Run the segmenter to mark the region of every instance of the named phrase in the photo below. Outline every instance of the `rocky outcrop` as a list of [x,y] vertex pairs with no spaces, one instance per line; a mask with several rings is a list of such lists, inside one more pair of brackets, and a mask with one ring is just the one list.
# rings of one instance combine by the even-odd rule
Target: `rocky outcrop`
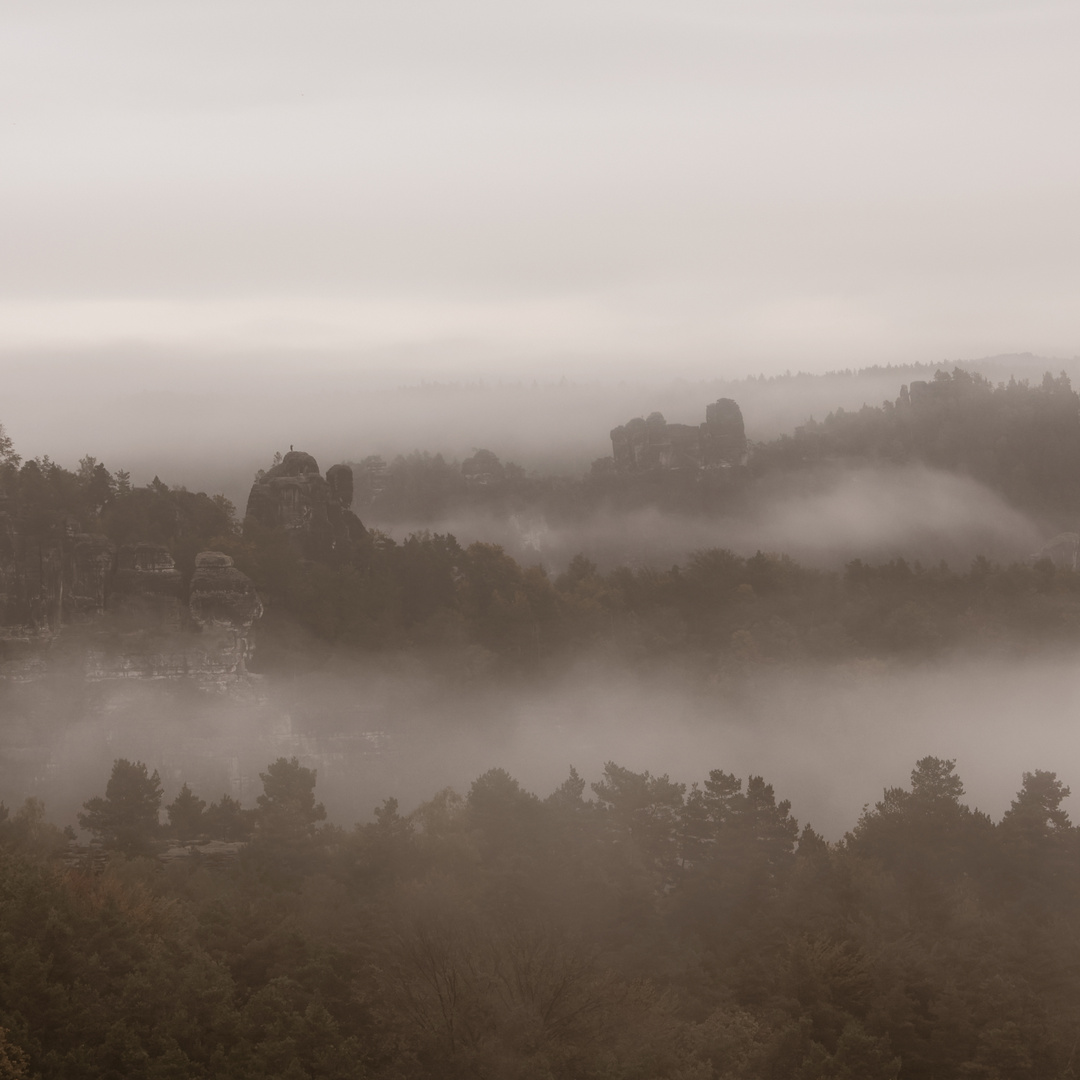
[[234,566],[229,555],[206,551],[196,557],[195,571],[187,588],[171,553],[164,546],[142,543],[116,548],[108,538],[67,528],[63,535],[27,540],[13,520],[0,517],[0,681],[31,681],[58,670],[96,680],[136,678],[187,678],[205,685],[224,685],[244,675],[252,649],[251,629],[262,613],[262,605],[251,580]]
[[352,469],[344,464],[337,464],[332,466],[327,470],[326,479],[330,491],[329,508],[337,507],[348,509],[352,507],[354,489]]
[[106,536],[82,532],[78,522],[70,518],[28,523],[16,519],[8,509],[6,498],[0,495],[0,641],[47,642],[66,625],[92,621],[101,616],[116,573],[116,548]]
[[[221,551],[198,554],[189,582],[168,548],[155,543],[132,543],[117,548],[107,537],[86,532],[76,520],[56,515],[45,522],[18,517],[0,491],[0,680],[31,680],[58,670],[96,680],[139,678],[193,679],[202,684],[224,684],[244,675],[252,650],[252,629],[262,614],[262,605],[252,582]],[[306,558],[328,562],[349,560],[368,534],[352,510],[353,476],[347,465],[332,466],[324,479],[312,455],[293,451],[255,481],[247,507],[248,520],[286,531]]]
[[[88,655],[87,676],[94,680],[137,678],[162,679],[192,679],[203,685],[225,686],[246,674],[246,665],[252,651],[251,630],[264,608],[251,580],[234,566],[232,557],[220,552],[203,552],[196,556],[194,572],[182,605],[175,589],[175,568],[169,552],[148,544],[121,550],[120,557],[126,564],[125,591],[117,602],[130,623],[135,613],[135,630],[130,630],[117,642],[102,634]],[[174,625],[172,601],[177,599],[183,626]]]
[[305,557],[316,561],[333,562],[349,558],[367,534],[360,520],[352,511],[353,479],[351,468],[343,464],[331,466],[324,480],[314,457],[304,452],[290,450],[279,463],[256,477],[248,498],[245,519],[265,527],[283,529]]
[[707,406],[705,423],[697,426],[667,423],[661,413],[655,412],[644,419],[637,418],[612,430],[611,435],[615,465],[620,472],[643,472],[658,469],[694,469],[727,468],[745,463],[747,445],[743,419],[740,408],[734,400],[725,398]]
[[223,629],[237,632],[248,631],[263,612],[262,604],[251,580],[234,566],[231,557],[219,552],[202,552],[196,558],[195,570],[189,589],[189,609],[192,622],[203,631]]
[[246,662],[252,651],[250,631],[263,613],[263,605],[252,581],[234,566],[231,557],[219,552],[203,552],[197,556],[189,593],[189,610],[192,623],[199,628],[203,667],[224,676],[241,675],[246,671]]
[[78,532],[73,522],[70,528],[59,525],[26,529],[4,509],[0,511],[0,641],[9,640],[28,641],[47,640],[62,626],[66,596],[72,596],[71,581],[72,562],[66,556],[71,550],[70,538]]
[[163,545],[139,544],[120,548],[108,598],[108,609],[141,628],[174,631],[179,630],[183,622],[183,579],[170,552]]
[[744,420],[738,403],[732,399],[722,398],[706,407],[706,421],[700,428],[702,447],[703,464],[733,465],[746,463],[747,443]]
[[107,537],[93,534],[77,534],[71,544],[68,574],[70,585],[67,601],[67,615],[71,622],[78,622],[92,620],[104,611],[110,584],[112,580],[116,550],[114,545]]
[[1032,562],[1048,560],[1059,569],[1075,571],[1080,567],[1080,534],[1072,532],[1066,532],[1058,535],[1053,538],[1038,552],[1029,557]]

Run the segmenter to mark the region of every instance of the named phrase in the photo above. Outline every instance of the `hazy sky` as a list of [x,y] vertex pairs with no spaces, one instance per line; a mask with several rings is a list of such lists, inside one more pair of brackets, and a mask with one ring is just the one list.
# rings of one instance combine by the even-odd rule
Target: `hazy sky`
[[371,365],[405,347],[448,369],[473,355],[494,366],[562,355],[603,366],[663,357],[670,370],[778,370],[976,356],[1027,349],[1058,357],[1080,353],[1079,4],[1022,0],[741,0],[479,2],[218,0],[174,3],[5,0],[0,18],[0,356],[143,344],[206,356],[284,349],[322,353],[341,367]]

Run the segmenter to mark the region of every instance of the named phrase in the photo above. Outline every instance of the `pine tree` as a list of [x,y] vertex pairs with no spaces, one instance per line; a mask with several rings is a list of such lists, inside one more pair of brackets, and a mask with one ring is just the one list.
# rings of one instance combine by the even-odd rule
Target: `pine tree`
[[78,820],[81,827],[95,834],[105,846],[132,855],[152,852],[160,830],[158,815],[163,793],[157,769],[149,775],[145,763],[116,759],[104,797],[95,797],[83,803],[86,813],[78,813]]

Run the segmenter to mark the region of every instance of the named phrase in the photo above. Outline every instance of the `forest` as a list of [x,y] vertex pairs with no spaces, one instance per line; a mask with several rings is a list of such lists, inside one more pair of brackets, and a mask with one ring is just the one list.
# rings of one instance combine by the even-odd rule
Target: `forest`
[[[1071,647],[1080,637],[1080,573],[1046,559],[996,563],[978,555],[964,568],[909,562],[900,555],[877,564],[854,559],[837,569],[807,567],[776,551],[742,555],[721,548],[690,552],[677,566],[618,566],[604,572],[584,553],[573,558],[562,572],[551,574],[542,565],[522,565],[496,544],[476,542],[462,548],[453,535],[418,531],[399,540],[374,528],[355,549],[326,562],[306,559],[284,532],[250,520],[241,523],[228,499],[170,487],[157,478],[147,486],[133,486],[126,472],[113,473],[89,456],[72,472],[46,458],[21,462],[10,445],[0,448],[0,483],[7,513],[18,520],[27,540],[58,534],[74,518],[121,544],[139,540],[165,544],[188,579],[199,550],[226,552],[255,583],[268,608],[255,632],[254,670],[273,673],[369,655],[407,652],[466,674],[549,674],[589,649],[639,665],[672,663],[706,673],[735,674],[774,664],[854,662],[873,659],[902,663],[974,653],[1023,655],[1046,646]],[[1049,398],[1064,392],[1056,382]],[[1080,417],[1072,418],[1080,438]]]
[[[330,820],[317,795],[318,772],[289,755],[267,764],[253,805],[186,780],[177,788],[143,763],[119,756],[72,822],[53,822],[39,799],[0,808],[0,1078],[488,1078],[502,1080],[912,1080],[1075,1076],[1080,1038],[1080,833],[1064,808],[1071,789],[1049,768],[1020,772],[1015,798],[998,820],[970,805],[953,757],[927,756],[829,842],[764,778],[705,761],[696,780],[630,769],[610,759],[593,783],[573,769],[555,791],[531,793],[503,768],[485,770],[467,788],[432,790],[414,807],[390,797],[357,824]],[[758,485],[818,468],[910,462],[972,478],[1045,526],[1071,522],[1080,501],[1080,399],[1064,377],[996,384],[958,370],[903,390],[897,401],[808,422],[790,435],[753,446],[746,465],[718,475],[620,475],[602,459],[583,477],[536,477],[482,449],[460,465],[429,454],[360,463],[355,503],[368,527],[357,542],[311,559],[284,530],[238,514],[228,499],[153,480],[142,486],[87,455],[73,471],[45,457],[23,461],[0,427],[0,518],[28,549],[82,528],[118,544],[163,544],[189,583],[200,551],[226,553],[263,598],[249,670],[266,682],[402,656],[446,685],[544,686],[588,656],[619,670],[658,671],[729,687],[801,668],[883,665],[900,672],[975,657],[986,663],[1068,653],[1080,642],[1080,571],[1045,557],[926,564],[903,556],[810,567],[776,551],[692,550],[674,564],[602,567],[584,550],[557,570],[519,562],[498,545],[422,529],[396,538],[375,522],[434,519],[455,504],[506,514],[530,505],[571,518],[612,506],[729,512]]]
[[610,763],[589,790],[574,769],[556,790],[540,799],[500,768],[483,773],[463,795],[444,789],[404,816],[392,798],[352,829],[325,822],[313,771],[283,757],[268,766],[256,807],[242,808],[226,796],[210,806],[185,784],[158,825],[163,788],[143,763],[118,759],[101,795],[87,800],[80,823],[99,839],[101,855],[77,857],[34,799],[0,821],[0,1074],[6,1077],[489,1078],[788,1080],[1069,1076],[1080,1026],[1080,943],[1074,930],[1080,891],[1080,834],[1060,804],[1070,790],[1053,772],[1029,772],[1000,822],[968,806],[954,761],[926,756],[915,764],[906,787],[889,787],[837,844],[827,844],[760,775],[741,779],[718,768],[691,786]]
[[576,521],[600,512],[651,505],[682,513],[738,512],[765,483],[826,467],[849,469],[861,465],[922,465],[971,477],[1004,496],[1009,503],[1066,529],[1080,510],[1080,476],[1074,466],[1080,455],[1080,399],[1064,372],[1056,377],[1047,372],[1035,386],[1025,380],[993,383],[984,376],[956,368],[951,373],[940,368],[927,379],[903,386],[897,399],[855,410],[834,409],[819,421],[810,418],[791,434],[751,442],[747,466],[718,473],[681,470],[620,475],[611,458],[598,458],[584,476],[537,476],[483,448],[459,463],[425,450],[387,460],[373,454],[356,464],[356,507],[361,516],[382,524],[432,525],[463,510],[501,515],[535,509],[551,521]]

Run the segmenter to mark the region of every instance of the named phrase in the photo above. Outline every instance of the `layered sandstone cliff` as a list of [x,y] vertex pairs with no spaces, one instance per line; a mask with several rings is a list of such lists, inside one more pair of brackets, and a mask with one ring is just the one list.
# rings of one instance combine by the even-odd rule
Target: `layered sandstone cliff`
[[[0,489],[0,680],[30,680],[61,671],[95,680],[131,678],[185,678],[218,685],[243,676],[252,651],[252,630],[264,611],[253,584],[223,552],[204,551],[183,572],[168,547],[146,541],[117,546],[106,536],[87,532],[79,521],[56,511],[11,502]],[[291,451],[253,484],[247,507],[247,520],[268,528],[284,530],[306,559],[335,563],[352,559],[368,534],[352,510],[353,480],[349,467],[335,464],[322,476],[312,455]]]
[[251,580],[233,566],[229,555],[208,551],[196,556],[195,571],[187,587],[171,553],[163,546],[143,543],[116,547],[106,537],[80,533],[71,528],[42,540],[28,541],[14,521],[0,521],[0,679],[26,681],[58,670],[96,680],[124,678],[188,678],[205,683],[222,683],[243,676],[252,650],[251,631],[263,608]]
[[210,550],[196,555],[194,572],[186,589],[169,551],[157,545],[138,545],[120,550],[114,592],[110,593],[107,613],[87,654],[86,675],[95,680],[126,678],[190,679],[204,685],[225,685],[245,675],[253,647],[251,633],[264,608],[251,580],[234,566],[231,556]]

